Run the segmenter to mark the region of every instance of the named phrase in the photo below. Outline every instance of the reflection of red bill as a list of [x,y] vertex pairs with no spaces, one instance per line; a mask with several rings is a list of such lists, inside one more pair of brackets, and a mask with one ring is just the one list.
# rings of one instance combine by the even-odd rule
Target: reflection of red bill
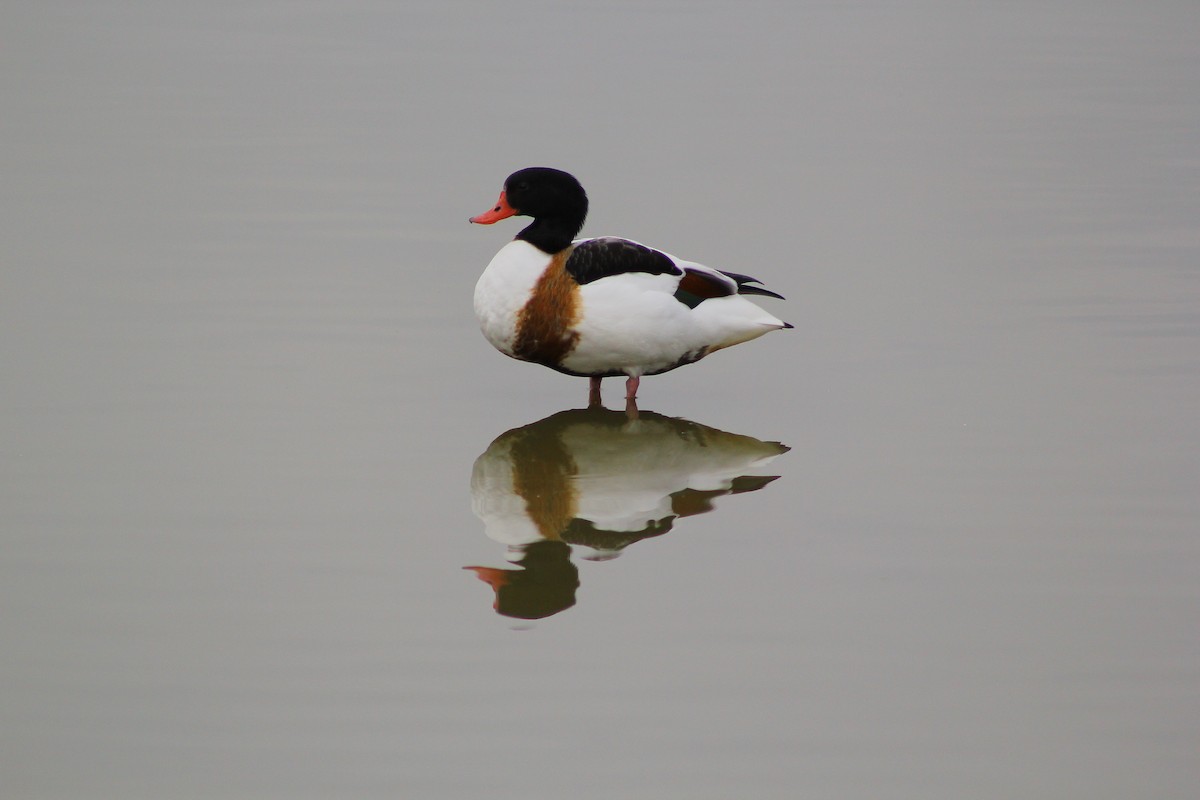
[[508,583],[513,572],[512,570],[478,566],[470,566],[463,568],[475,572],[478,578],[493,587],[497,591]]
[[468,220],[473,223],[482,224],[492,224],[502,219],[518,214],[518,210],[513,208],[507,201],[505,192],[501,191],[497,202],[494,208],[477,216],[472,217]]

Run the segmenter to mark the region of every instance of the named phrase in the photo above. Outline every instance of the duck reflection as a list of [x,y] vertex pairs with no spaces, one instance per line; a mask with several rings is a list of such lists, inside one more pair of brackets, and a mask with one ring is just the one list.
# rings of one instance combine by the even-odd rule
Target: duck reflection
[[790,449],[784,445],[726,432],[682,419],[642,411],[635,419],[621,412],[597,407],[564,411],[500,435],[475,462],[471,482],[473,512],[484,522],[488,537],[506,546],[510,568],[466,567],[494,589],[496,612],[515,618],[538,620],[574,606],[580,576],[571,555],[594,561],[613,559],[634,542],[668,533],[677,519],[713,510],[712,500],[723,495],[757,491],[778,477],[751,474]]

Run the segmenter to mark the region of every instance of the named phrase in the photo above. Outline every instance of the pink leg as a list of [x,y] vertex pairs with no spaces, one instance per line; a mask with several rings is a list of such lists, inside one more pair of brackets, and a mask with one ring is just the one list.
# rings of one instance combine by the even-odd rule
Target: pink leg
[[589,382],[589,400],[588,404],[589,408],[602,407],[601,390],[601,385],[602,377],[590,377]]
[[626,414],[629,419],[634,420],[639,419],[639,411],[637,406],[636,397],[638,387],[640,382],[640,378],[636,376],[630,376],[626,382]]

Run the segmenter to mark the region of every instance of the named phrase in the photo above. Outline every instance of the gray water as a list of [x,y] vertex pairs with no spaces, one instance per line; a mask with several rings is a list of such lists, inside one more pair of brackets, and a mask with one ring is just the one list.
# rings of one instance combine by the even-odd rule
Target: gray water
[[[732,798],[1192,798],[1200,781],[1200,413],[1200,8],[1193,3],[738,3],[350,2],[8,3],[0,12],[0,787],[4,798]],[[470,226],[512,170],[535,163],[572,170],[593,198],[586,234],[624,234],[687,258],[759,277],[789,300],[763,303],[797,326],[641,384],[643,419],[558,413],[586,405],[586,382],[502,358],[481,339],[470,310],[473,281],[518,225]]]

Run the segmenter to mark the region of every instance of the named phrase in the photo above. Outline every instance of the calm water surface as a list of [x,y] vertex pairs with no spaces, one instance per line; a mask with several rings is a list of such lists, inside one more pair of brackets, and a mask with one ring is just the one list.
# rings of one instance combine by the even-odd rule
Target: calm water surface
[[[3,9],[0,138],[0,795],[15,798],[121,797],[1183,798],[1194,797],[1200,739],[1200,225],[1200,13],[1194,4],[961,4],[357,3],[28,4]],[[475,277],[517,226],[469,227],[513,168],[558,165],[579,175],[593,199],[587,234],[621,233],[705,263],[758,276],[790,299],[769,306],[797,327],[642,383],[643,419],[585,410],[586,382],[501,358],[480,338],[469,308]]]

